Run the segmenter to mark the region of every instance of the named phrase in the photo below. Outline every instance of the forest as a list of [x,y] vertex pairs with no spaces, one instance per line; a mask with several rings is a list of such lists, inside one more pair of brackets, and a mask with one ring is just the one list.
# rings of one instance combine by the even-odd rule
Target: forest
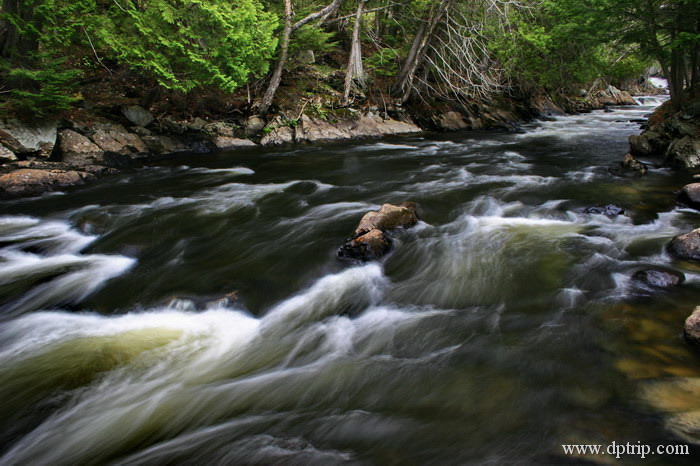
[[306,84],[306,91],[325,95],[322,105],[333,109],[362,104],[370,95],[400,103],[445,101],[464,106],[504,96],[519,96],[542,92],[550,96],[575,95],[608,83],[621,87],[654,70],[668,79],[672,100],[678,105],[696,91],[700,69],[700,1],[694,0],[310,0],[3,0],[0,21],[0,98],[6,113],[46,115],[84,104],[86,86],[103,96],[138,96],[146,106],[161,99],[184,100],[213,95],[224,113],[235,107],[251,114],[265,114],[280,103],[278,88],[293,85],[310,72],[328,78],[316,87]]

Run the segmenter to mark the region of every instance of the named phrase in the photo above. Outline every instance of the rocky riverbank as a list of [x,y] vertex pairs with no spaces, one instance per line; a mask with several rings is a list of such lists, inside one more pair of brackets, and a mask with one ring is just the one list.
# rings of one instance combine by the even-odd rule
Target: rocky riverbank
[[403,108],[399,105],[369,106],[365,108],[347,108],[329,113],[320,110],[320,105],[302,106],[295,117],[289,117],[283,110],[272,116],[242,115],[223,120],[177,119],[167,115],[157,116],[139,105],[126,105],[106,116],[84,109],[72,111],[60,119],[48,119],[28,123],[13,119],[0,119],[0,197],[4,199],[35,195],[89,182],[93,179],[177,153],[202,153],[248,149],[262,146],[327,141],[417,133],[423,131],[447,131],[481,129],[512,129],[520,122],[539,116],[587,111],[612,105],[634,105],[634,100],[629,93],[610,86],[593,93],[556,102],[547,96],[533,96],[527,101],[503,99],[489,104],[474,104],[471,108],[431,107],[424,106]]

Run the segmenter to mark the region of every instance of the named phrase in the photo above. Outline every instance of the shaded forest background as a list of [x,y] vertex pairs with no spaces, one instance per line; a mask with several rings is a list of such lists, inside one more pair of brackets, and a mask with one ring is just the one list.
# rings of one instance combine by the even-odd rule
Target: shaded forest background
[[324,112],[366,105],[446,102],[463,107],[505,96],[546,95],[581,95],[608,84],[624,87],[656,68],[668,81],[674,106],[695,96],[700,70],[700,0],[147,0],[3,0],[0,21],[0,104],[5,114],[38,116],[50,115],[76,107],[97,107],[136,102],[164,113],[225,115],[234,111],[249,114],[266,114],[289,106],[305,106],[322,116]]

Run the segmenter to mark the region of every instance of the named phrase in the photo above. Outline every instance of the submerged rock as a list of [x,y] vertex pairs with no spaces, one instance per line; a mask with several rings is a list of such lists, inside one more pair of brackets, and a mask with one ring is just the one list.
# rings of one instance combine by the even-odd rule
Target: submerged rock
[[691,344],[695,346],[700,347],[700,305],[694,309],[694,310],[690,316],[685,320],[684,331],[684,335],[687,341]]
[[682,204],[690,207],[696,209],[700,210],[700,183],[692,183],[684,186],[678,196],[678,201]]
[[625,215],[625,210],[622,208],[613,204],[609,204],[604,206],[596,206],[585,208],[584,212],[588,214],[594,214],[605,215],[611,217],[621,215]]
[[695,261],[700,261],[700,229],[696,229],[691,232],[674,237],[668,245],[668,251],[674,256],[680,259]]
[[642,176],[646,174],[648,170],[647,165],[639,161],[630,154],[628,152],[619,164],[612,166],[609,170],[611,173],[617,176],[621,176],[630,177],[628,176],[637,177]]
[[640,270],[634,273],[631,277],[635,280],[655,288],[670,288],[679,285],[685,281],[685,275],[679,272],[659,269],[646,269],[644,270]]
[[390,238],[386,235],[386,230],[411,227],[418,222],[417,211],[417,204],[410,202],[405,202],[399,205],[385,204],[377,211],[371,211],[363,216],[353,236],[347,239],[337,252],[337,256],[342,259],[366,261],[376,260],[389,252],[392,243]]

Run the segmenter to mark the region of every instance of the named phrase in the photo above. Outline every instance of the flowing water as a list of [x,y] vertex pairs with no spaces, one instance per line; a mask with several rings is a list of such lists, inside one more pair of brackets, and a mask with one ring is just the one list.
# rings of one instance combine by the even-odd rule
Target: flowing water
[[[518,132],[472,132],[182,157],[165,166],[143,168],[64,193],[0,203],[0,465],[144,464],[546,464],[566,462],[561,443],[680,443],[672,420],[700,409],[700,397],[688,396],[680,408],[673,402],[676,391],[700,381],[700,362],[682,340],[682,321],[699,303],[700,267],[672,260],[663,249],[669,239],[698,225],[700,213],[675,206],[675,192],[691,178],[654,166],[643,179],[615,178],[606,169],[627,151],[627,137],[640,131],[637,123],[660,99],[644,98],[643,105],[531,123]],[[362,264],[339,263],[334,252],[368,209],[409,200],[419,202],[422,221],[414,228],[393,232],[395,250],[381,262]],[[687,282],[672,291],[652,290],[629,279],[633,273],[651,265],[683,271]],[[611,203],[625,207],[628,215],[615,217],[583,213],[581,208]],[[690,456],[648,458],[644,464],[695,463],[700,456],[693,447]]]

